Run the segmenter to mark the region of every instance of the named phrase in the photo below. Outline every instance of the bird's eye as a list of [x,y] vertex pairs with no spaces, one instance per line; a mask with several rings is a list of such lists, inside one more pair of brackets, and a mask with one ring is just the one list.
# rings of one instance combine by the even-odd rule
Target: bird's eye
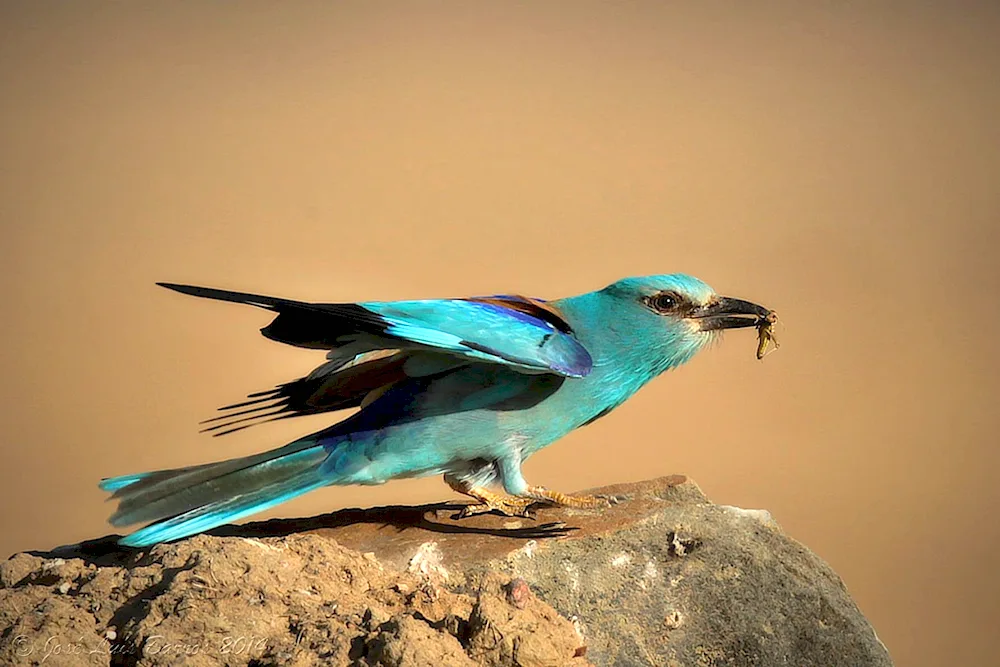
[[647,305],[654,310],[660,313],[672,313],[677,311],[682,302],[681,297],[674,292],[667,291],[651,296],[646,299]]

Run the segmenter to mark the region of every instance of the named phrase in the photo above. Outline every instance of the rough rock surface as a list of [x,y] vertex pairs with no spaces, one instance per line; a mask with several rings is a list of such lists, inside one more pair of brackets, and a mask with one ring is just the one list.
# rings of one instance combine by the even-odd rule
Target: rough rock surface
[[835,573],[807,549],[783,534],[767,513],[711,504],[694,484],[679,476],[598,490],[628,499],[601,512],[541,508],[536,521],[485,516],[455,521],[458,504],[349,510],[303,520],[279,520],[224,528],[207,535],[142,551],[120,549],[111,537],[44,553],[18,554],[0,566],[0,664],[221,665],[437,665],[650,665],[710,667],[726,665],[867,666],[893,663]]

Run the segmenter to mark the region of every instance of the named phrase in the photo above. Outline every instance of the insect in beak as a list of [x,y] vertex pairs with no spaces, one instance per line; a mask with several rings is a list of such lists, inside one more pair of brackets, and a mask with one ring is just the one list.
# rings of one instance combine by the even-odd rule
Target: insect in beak
[[[781,346],[774,334],[774,325],[778,321],[778,317],[775,311],[769,311],[767,315],[760,319],[757,324],[758,344],[756,352],[756,356],[759,361],[770,353],[778,349]],[[769,345],[773,345],[773,348],[769,350]]]

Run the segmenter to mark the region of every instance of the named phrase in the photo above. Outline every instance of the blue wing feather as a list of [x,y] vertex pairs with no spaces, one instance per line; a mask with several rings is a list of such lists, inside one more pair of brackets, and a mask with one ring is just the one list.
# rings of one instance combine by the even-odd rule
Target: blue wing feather
[[380,316],[387,324],[386,335],[478,359],[538,372],[550,372],[570,377],[582,377],[590,372],[593,363],[588,352],[570,332],[560,330],[549,322],[516,309],[500,305],[496,299],[486,302],[470,300],[425,300],[417,301],[360,303],[361,307]]

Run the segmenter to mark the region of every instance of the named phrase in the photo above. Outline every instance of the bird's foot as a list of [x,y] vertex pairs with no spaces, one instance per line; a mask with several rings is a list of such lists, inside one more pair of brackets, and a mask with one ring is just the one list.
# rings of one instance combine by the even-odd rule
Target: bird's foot
[[525,496],[534,500],[543,501],[561,506],[580,509],[590,509],[605,508],[618,503],[626,498],[619,496],[592,495],[576,496],[565,494],[538,486],[530,486],[526,491]]
[[500,493],[496,493],[482,488],[475,488],[465,492],[481,502],[476,504],[471,504],[464,507],[458,515],[458,519],[481,514],[496,511],[506,516],[528,518],[535,518],[529,508],[537,501],[532,498],[518,497]]

